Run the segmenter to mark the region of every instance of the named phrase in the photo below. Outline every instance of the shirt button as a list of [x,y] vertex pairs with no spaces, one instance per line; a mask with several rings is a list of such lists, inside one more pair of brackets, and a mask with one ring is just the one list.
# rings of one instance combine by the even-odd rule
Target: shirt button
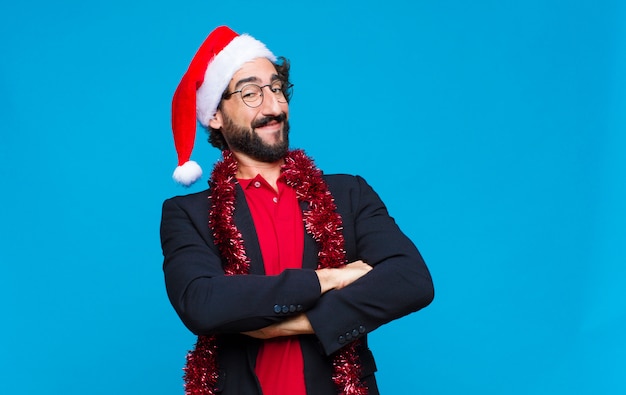
[[261,184],[259,181],[255,181],[254,184],[255,187],[258,188],[262,185]]
[[278,198],[277,197],[273,197],[273,199],[272,199],[274,203],[277,203],[278,202]]

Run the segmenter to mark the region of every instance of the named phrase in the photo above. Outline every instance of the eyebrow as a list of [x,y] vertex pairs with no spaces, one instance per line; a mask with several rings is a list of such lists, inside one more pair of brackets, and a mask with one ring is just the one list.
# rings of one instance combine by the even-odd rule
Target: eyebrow
[[[238,81],[235,85],[233,90],[237,90],[241,86],[244,84],[253,82],[256,83],[261,83],[261,81],[258,77],[254,76],[244,78]],[[280,78],[277,74],[273,74],[270,80],[272,82],[276,80],[281,79]]]
[[249,77],[239,80],[236,84],[235,83],[234,90],[237,90],[241,85],[252,82],[260,82],[259,78],[254,76]]

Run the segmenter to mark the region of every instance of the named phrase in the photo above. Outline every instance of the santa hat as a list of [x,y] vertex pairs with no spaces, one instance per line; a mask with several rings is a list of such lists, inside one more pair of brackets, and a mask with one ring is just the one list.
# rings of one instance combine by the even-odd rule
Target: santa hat
[[196,127],[196,119],[206,128],[215,114],[223,93],[227,87],[232,77],[245,63],[261,57],[275,62],[276,58],[266,47],[263,43],[246,34],[239,35],[225,25],[215,29],[205,40],[193,58],[189,67],[178,86],[175,92],[172,103],[172,127],[178,159],[178,165],[173,175],[174,180],[185,186],[190,186],[202,176],[202,170],[198,164],[190,159],[195,139]]

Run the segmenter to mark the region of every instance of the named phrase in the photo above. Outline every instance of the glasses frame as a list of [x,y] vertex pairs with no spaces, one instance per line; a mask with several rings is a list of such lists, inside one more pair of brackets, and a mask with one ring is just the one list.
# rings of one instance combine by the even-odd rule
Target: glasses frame
[[[228,100],[235,94],[239,93],[243,103],[252,108],[256,108],[262,105],[264,99],[263,88],[268,87],[272,93],[277,94],[272,89],[272,85],[281,80],[275,80],[268,84],[262,85],[251,83],[247,84],[243,86],[238,90],[231,92],[225,92],[223,96],[223,100]],[[249,103],[244,100],[242,93],[248,86],[254,86],[258,87],[261,93],[260,95],[261,99],[257,105],[253,105]],[[284,102],[280,101],[277,97],[278,103],[288,103],[290,102],[293,91],[294,84],[289,83],[286,87],[284,85],[281,89],[281,91],[285,100]]]

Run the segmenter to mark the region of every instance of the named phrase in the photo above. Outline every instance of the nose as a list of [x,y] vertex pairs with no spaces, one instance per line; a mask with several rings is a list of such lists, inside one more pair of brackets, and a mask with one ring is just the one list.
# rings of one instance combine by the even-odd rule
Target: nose
[[263,101],[261,106],[261,110],[264,115],[278,115],[284,112],[288,112],[281,106],[287,106],[287,103],[282,103],[278,102],[278,99],[269,86],[265,86],[264,89],[267,88],[263,93]]

